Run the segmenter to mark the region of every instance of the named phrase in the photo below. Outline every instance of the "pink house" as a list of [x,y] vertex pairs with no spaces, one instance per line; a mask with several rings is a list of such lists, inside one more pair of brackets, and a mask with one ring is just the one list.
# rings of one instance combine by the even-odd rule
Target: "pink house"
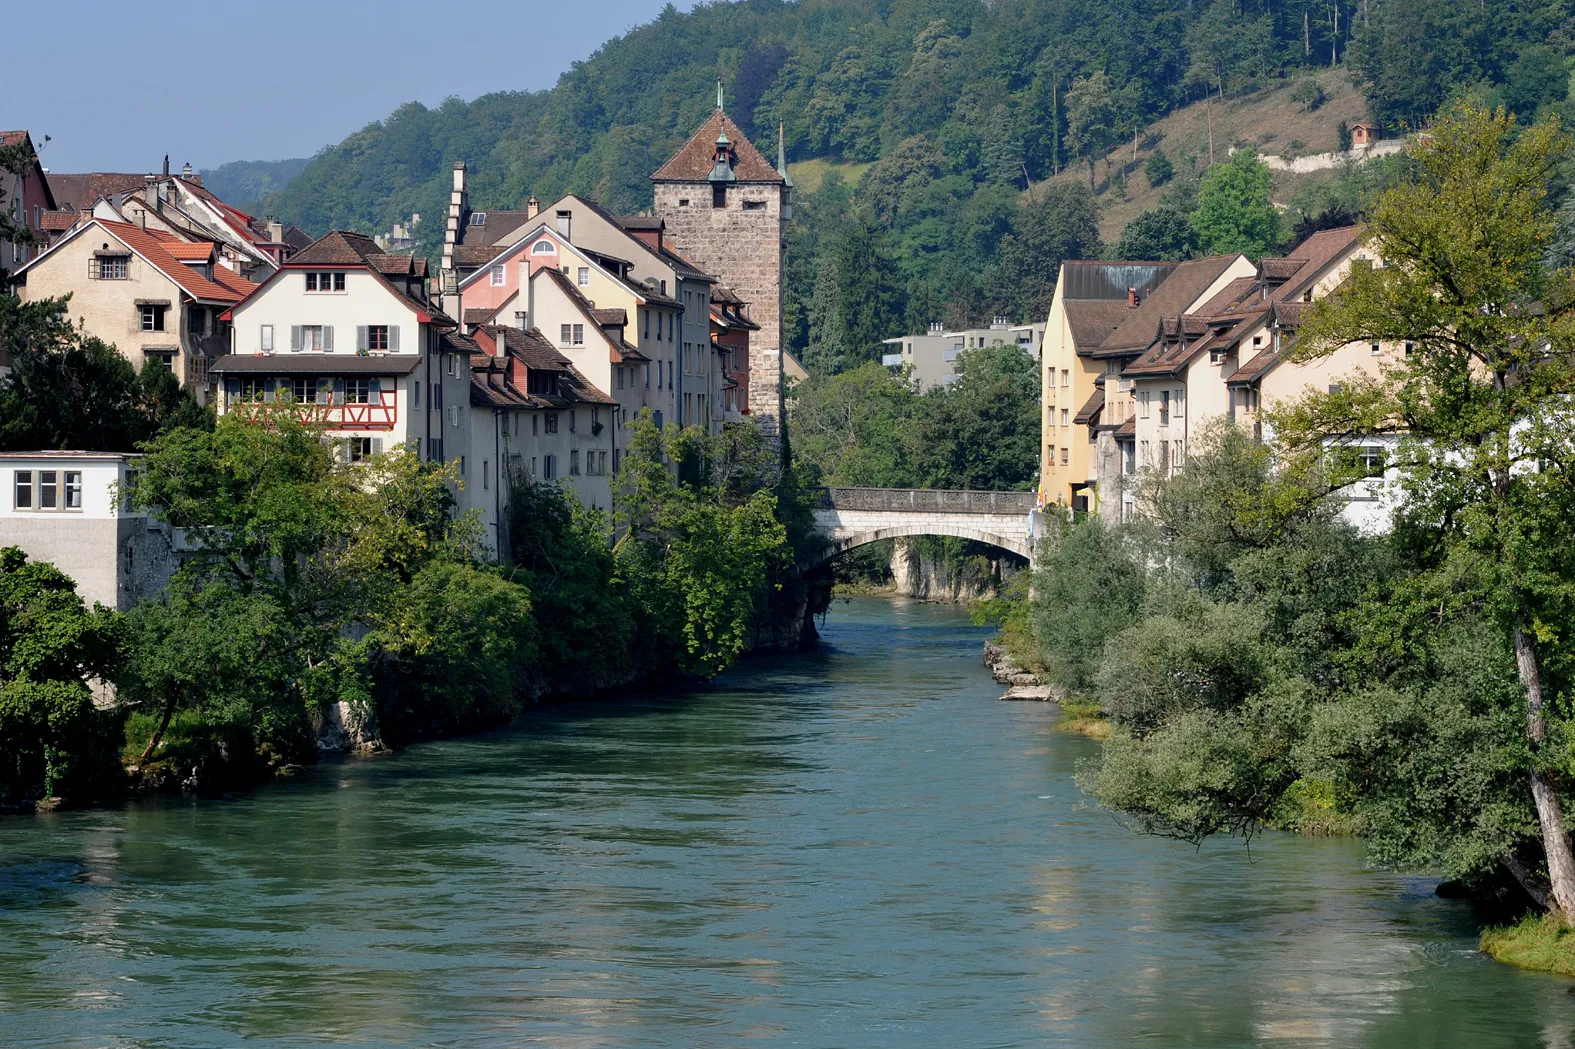
[[[39,163],[34,146],[26,130],[0,131],[0,148],[21,147],[32,159],[20,175],[0,168],[0,205],[16,223],[37,234],[42,231],[45,213],[55,210],[55,202],[45,174]],[[0,241],[0,268],[10,273],[43,251],[44,244],[30,247]]]

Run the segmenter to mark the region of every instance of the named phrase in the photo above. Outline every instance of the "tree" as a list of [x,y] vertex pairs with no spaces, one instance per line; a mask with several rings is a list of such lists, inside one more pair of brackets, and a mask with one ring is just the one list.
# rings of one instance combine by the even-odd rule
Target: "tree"
[[854,222],[819,252],[820,267],[810,308],[810,345],[806,352],[806,367],[823,374],[834,374],[878,357],[883,339],[890,337],[902,317],[900,290],[893,280],[894,268],[885,234],[865,222]]
[[1131,260],[1185,260],[1198,255],[1198,237],[1187,215],[1173,208],[1161,206],[1143,213],[1127,224],[1114,251],[1117,258]]
[[1328,441],[1353,433],[1393,432],[1404,436],[1394,463],[1403,479],[1409,519],[1434,523],[1438,571],[1469,588],[1514,654],[1529,794],[1536,810],[1551,908],[1567,921],[1575,917],[1575,871],[1562,798],[1567,778],[1549,750],[1549,719],[1560,717],[1559,696],[1571,658],[1571,639],[1556,625],[1570,622],[1575,576],[1569,523],[1575,513],[1575,479],[1565,467],[1570,457],[1568,395],[1575,387],[1575,283],[1569,270],[1548,271],[1542,263],[1556,224],[1546,201],[1548,181],[1568,142],[1552,120],[1521,130],[1512,117],[1461,103],[1438,119],[1427,142],[1411,150],[1421,177],[1383,195],[1371,213],[1366,237],[1384,266],[1353,269],[1347,288],[1316,306],[1298,338],[1297,356],[1311,360],[1353,340],[1407,340],[1413,349],[1404,362],[1380,375],[1327,394],[1312,394],[1282,413],[1276,425],[1285,443],[1306,456],[1321,456]]
[[1107,150],[1114,140],[1120,120],[1119,100],[1108,75],[1104,70],[1097,70],[1090,76],[1074,80],[1066,96],[1068,143],[1074,154],[1085,157],[1088,165],[1090,192],[1095,188],[1095,158]]
[[1047,315],[1063,260],[1098,258],[1104,249],[1098,231],[1098,210],[1091,193],[1076,183],[1061,183],[1046,187],[1042,196],[1022,209],[1013,221],[1013,232],[1002,240],[991,292],[993,311],[1021,317],[1039,318]]
[[119,615],[102,606],[87,610],[71,579],[47,562],[31,562],[20,549],[0,548],[0,799],[8,802],[89,791],[106,766],[115,767],[119,725],[95,710],[89,680],[111,680],[117,673],[125,639]]
[[1038,472],[1040,423],[1039,378],[1034,359],[1015,345],[998,345],[963,351],[955,363],[957,378],[954,384],[937,388],[923,399],[926,410],[915,426],[916,469],[923,487],[983,490],[1032,488]]
[[858,487],[917,487],[910,434],[920,398],[912,388],[883,364],[871,362],[849,371],[827,377],[812,375],[792,389],[791,412],[796,453],[801,460],[815,465],[828,485]]
[[1200,252],[1204,255],[1242,253],[1256,259],[1275,249],[1280,238],[1279,213],[1270,199],[1271,174],[1252,150],[1242,149],[1233,154],[1228,162],[1210,168],[1205,174],[1198,192],[1197,206],[1190,219],[1198,238]]
[[1144,163],[1144,173],[1152,188],[1158,188],[1169,182],[1174,176],[1174,165],[1168,156],[1160,149],[1156,149]]
[[1081,515],[1067,525],[1056,515],[1046,514],[1047,531],[1035,562],[1032,586],[1035,593],[1031,608],[1032,631],[1045,663],[1049,679],[1075,692],[1091,686],[1107,640],[1138,622],[1146,593],[1146,582],[1139,551],[1128,534],[1105,525],[1095,515]]

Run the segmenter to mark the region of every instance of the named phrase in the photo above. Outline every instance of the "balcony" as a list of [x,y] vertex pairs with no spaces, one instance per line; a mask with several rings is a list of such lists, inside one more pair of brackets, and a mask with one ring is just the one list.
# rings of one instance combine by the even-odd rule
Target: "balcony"
[[397,394],[386,390],[378,403],[298,403],[287,398],[270,402],[234,400],[227,404],[226,413],[253,420],[259,419],[273,412],[289,412],[305,425],[337,430],[388,431],[394,428],[398,419]]

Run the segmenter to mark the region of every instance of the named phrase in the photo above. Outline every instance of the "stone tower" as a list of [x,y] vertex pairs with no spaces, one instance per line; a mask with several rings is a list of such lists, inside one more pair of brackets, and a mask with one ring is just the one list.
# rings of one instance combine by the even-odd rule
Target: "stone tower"
[[749,409],[762,431],[774,440],[780,435],[783,409],[782,294],[786,224],[791,216],[791,182],[786,173],[779,142],[778,167],[773,167],[724,112],[720,81],[716,109],[671,159],[652,175],[656,215],[664,220],[666,233],[686,260],[715,277],[748,304],[748,316],[761,329],[750,337]]

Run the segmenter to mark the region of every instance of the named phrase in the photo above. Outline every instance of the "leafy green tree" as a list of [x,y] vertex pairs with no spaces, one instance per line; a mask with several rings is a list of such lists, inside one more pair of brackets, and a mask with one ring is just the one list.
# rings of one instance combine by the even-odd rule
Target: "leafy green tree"
[[925,409],[914,427],[916,471],[924,487],[973,489],[1031,489],[1037,479],[1040,429],[1039,377],[1035,361],[1015,345],[998,345],[962,351],[955,363],[957,378],[953,385],[940,387],[922,399]]
[[85,794],[106,783],[105,766],[114,767],[120,725],[94,709],[90,680],[110,680],[117,674],[125,635],[119,614],[99,606],[87,610],[72,581],[48,562],[31,562],[17,547],[0,548],[0,800],[13,803],[45,796]]
[[1139,620],[1147,590],[1140,549],[1126,533],[1110,528],[1093,515],[1083,515],[1066,525],[1055,515],[1046,515],[1047,531],[1035,561],[1033,583],[1035,595],[1030,614],[1033,632],[1049,679],[1075,692],[1087,689],[1093,682],[1106,642]]
[[1156,149],[1144,163],[1144,173],[1151,187],[1158,188],[1169,182],[1174,176],[1174,164],[1162,149]]
[[882,364],[871,362],[849,371],[826,377],[813,375],[793,388],[790,409],[796,453],[801,459],[815,464],[828,485],[859,487],[916,487],[910,432],[919,397],[909,385]]
[[1114,141],[1120,121],[1119,102],[1107,72],[1097,69],[1092,75],[1074,81],[1067,93],[1067,141],[1074,154],[1085,158],[1088,165],[1090,192],[1095,188],[1095,158],[1106,151]]
[[885,235],[867,223],[855,222],[834,238],[820,255],[820,269],[810,307],[810,344],[806,352],[806,367],[818,372],[831,374],[879,357],[883,339],[891,337],[902,315],[899,287],[893,281],[894,269]]
[[1196,210],[1191,214],[1191,223],[1198,239],[1200,252],[1204,255],[1242,253],[1256,259],[1275,250],[1280,240],[1279,213],[1270,198],[1271,174],[1251,149],[1240,149],[1226,163],[1213,166],[1206,172],[1199,188]]
[[1043,196],[1023,209],[1013,223],[1013,232],[1001,240],[998,265],[992,276],[991,305],[997,307],[991,312],[1036,319],[1047,315],[1062,262],[1069,259],[1097,258],[1104,252],[1098,229],[1098,210],[1091,194],[1080,185],[1067,183],[1046,187]]
[[1394,465],[1402,477],[1410,520],[1433,522],[1437,567],[1478,601],[1513,655],[1519,687],[1512,691],[1528,760],[1523,771],[1536,811],[1551,910],[1575,918],[1575,854],[1571,850],[1562,798],[1568,786],[1550,750],[1549,720],[1561,725],[1563,674],[1570,664],[1569,641],[1555,624],[1569,621],[1574,567],[1566,532],[1575,509],[1575,487],[1564,468],[1569,429],[1564,401],[1575,379],[1575,332],[1569,322],[1575,294],[1569,271],[1548,271],[1542,263],[1556,224],[1545,197],[1552,167],[1568,144],[1551,120],[1521,130],[1510,116],[1460,104],[1435,123],[1426,146],[1412,150],[1422,177],[1383,195],[1371,214],[1367,236],[1385,266],[1354,269],[1344,292],[1319,304],[1298,340],[1298,356],[1310,360],[1354,340],[1410,340],[1413,350],[1401,365],[1328,394],[1310,394],[1283,413],[1277,427],[1288,447],[1319,457],[1332,434],[1391,432],[1403,434]]
[[1127,224],[1114,251],[1116,258],[1131,260],[1185,260],[1198,255],[1198,237],[1187,215],[1175,209],[1163,205],[1144,212]]

